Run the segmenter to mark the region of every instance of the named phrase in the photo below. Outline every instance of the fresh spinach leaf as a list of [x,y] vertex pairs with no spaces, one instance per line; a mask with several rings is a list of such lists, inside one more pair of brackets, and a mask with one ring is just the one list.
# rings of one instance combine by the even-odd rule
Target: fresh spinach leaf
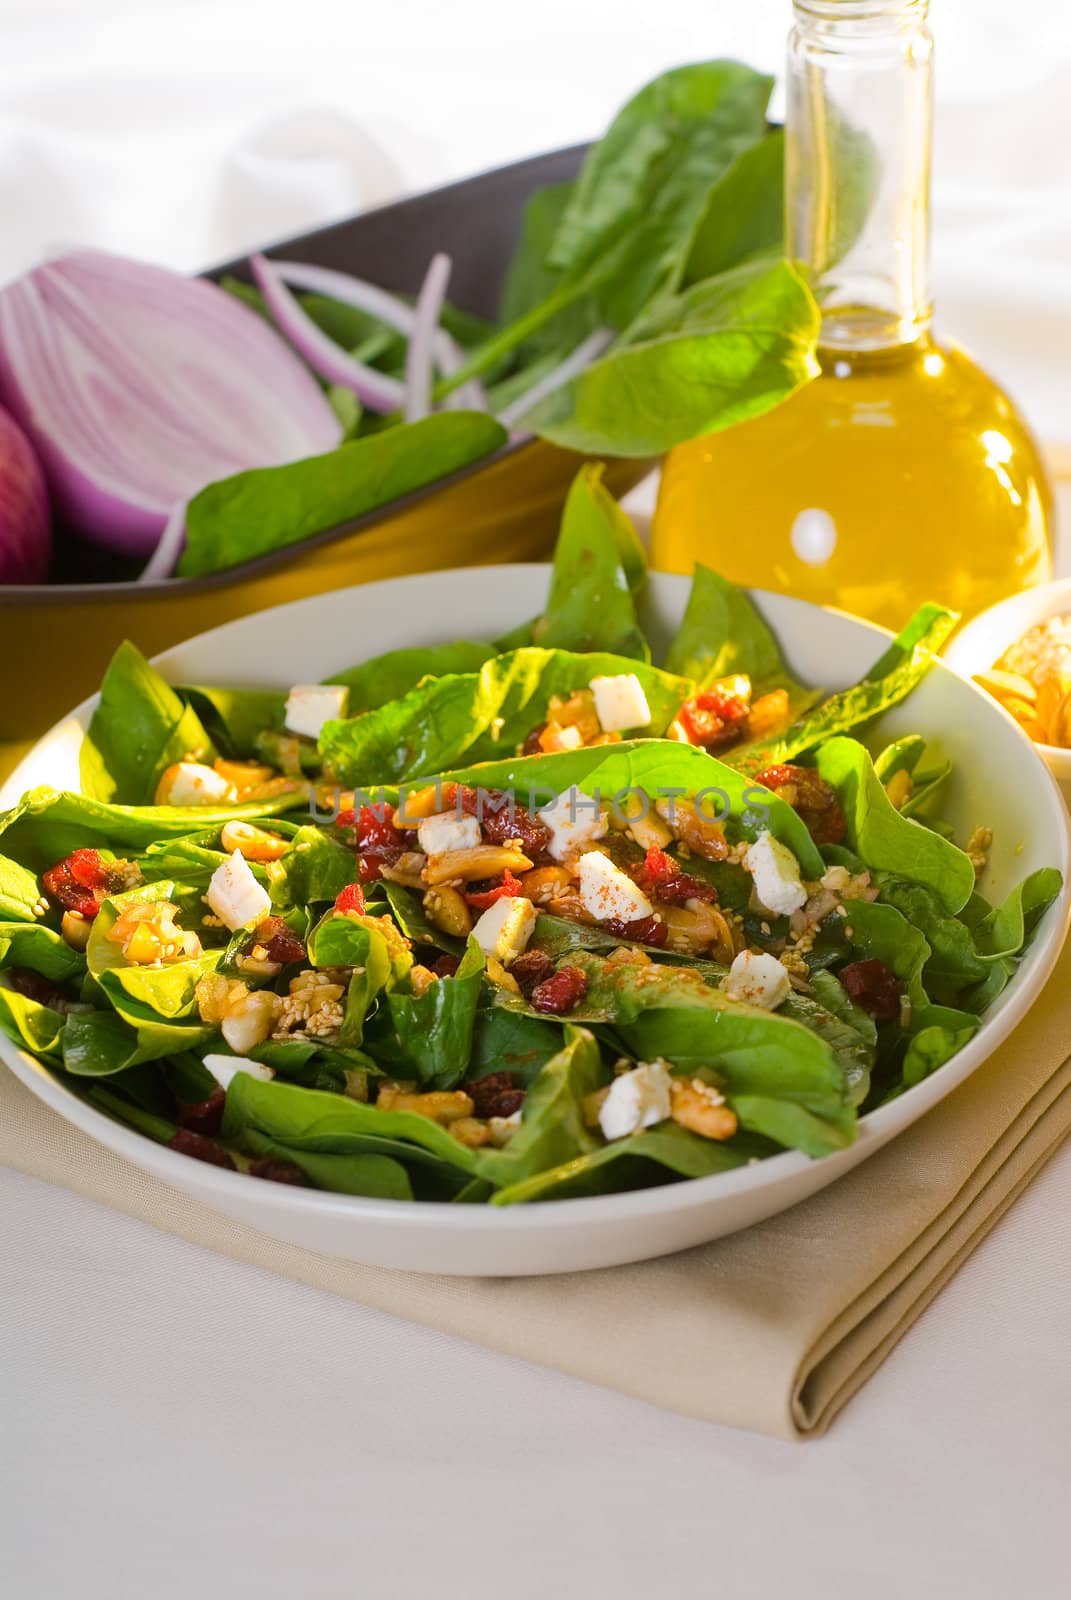
[[56,1061],[60,1059],[62,1038],[71,1016],[62,1014],[45,1005],[31,999],[12,988],[6,978],[0,975],[0,1027],[17,1045],[47,1060]]
[[1042,868],[1031,874],[1013,889],[1002,904],[989,912],[976,930],[977,947],[990,959],[1020,955],[1039,919],[1058,896],[1062,887],[1062,874],[1055,868]]
[[456,974],[435,980],[421,996],[392,989],[386,996],[389,1025],[366,1036],[366,1046],[376,1060],[398,1068],[400,1075],[415,1076],[422,1085],[435,1089],[454,1089],[468,1074],[475,1020],[485,962],[479,947],[471,937]]
[[635,574],[644,570],[643,552],[631,521],[602,484],[603,464],[594,462],[582,468],[572,483],[563,513],[545,612],[533,628],[532,642],[545,649],[560,649],[576,652],[604,652],[649,662],[650,651],[637,619],[633,589]]
[[506,431],[493,419],[483,413],[456,411],[436,414],[418,422],[397,425],[346,444],[329,453],[284,465],[250,470],[212,483],[192,498],[187,509],[187,545],[178,567],[180,577],[200,576],[246,562],[363,515],[493,453],[507,441]]
[[188,759],[211,762],[216,753],[208,734],[192,706],[186,704],[133,644],[125,640],[115,650],[102,682],[99,705],[95,708],[80,750],[80,774],[83,793],[99,800],[136,805],[151,802],[160,776],[170,764]]
[[638,1189],[679,1179],[709,1176],[728,1171],[775,1151],[777,1147],[745,1135],[726,1142],[704,1139],[672,1122],[664,1122],[507,1185],[489,1198],[491,1204],[499,1206],[582,1197]]
[[784,133],[778,128],[740,152],[708,192],[705,210],[693,236],[682,279],[686,285],[719,275],[745,262],[783,255],[784,188]]
[[663,732],[692,686],[643,662],[604,653],[578,654],[561,650],[523,648],[487,662],[478,673],[445,676],[422,684],[400,699],[358,718],[326,723],[318,742],[324,765],[341,784],[357,786],[432,776],[457,762],[491,760],[499,750],[512,750],[537,725],[545,721],[550,698],[587,686],[593,676],[634,672],[643,685],[651,714],[650,733]]
[[463,640],[447,644],[393,650],[329,677],[325,682],[346,685],[350,688],[349,715],[354,716],[380,707],[403,696],[427,678],[453,674],[477,672],[496,652],[492,645]]
[[796,704],[811,693],[787,669],[777,639],[746,591],[697,561],[685,615],[667,656],[665,669],[696,680],[701,688],[730,675],[745,674],[750,678],[755,697],[782,686],[790,690]]
[[179,686],[176,691],[197,713],[219,752],[230,759],[247,760],[256,756],[257,739],[266,729],[281,728],[285,711],[286,695],[282,692],[215,686]]
[[72,948],[53,930],[42,925],[22,922],[1,922],[0,927],[0,968],[27,968],[56,984],[63,985],[79,980],[87,970],[85,956]]
[[594,1036],[586,1029],[566,1025],[562,1049],[548,1061],[528,1091],[523,1106],[520,1125],[504,1149],[483,1149],[477,1153],[476,1173],[500,1187],[512,1184],[596,1148],[600,1140],[585,1124],[584,1099],[603,1085],[610,1078]]
[[37,919],[42,898],[42,892],[36,875],[16,861],[0,855],[0,917],[32,923]]

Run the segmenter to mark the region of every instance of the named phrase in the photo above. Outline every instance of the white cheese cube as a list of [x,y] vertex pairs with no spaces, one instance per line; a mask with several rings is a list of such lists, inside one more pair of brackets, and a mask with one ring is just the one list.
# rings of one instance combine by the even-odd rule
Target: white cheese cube
[[651,916],[653,912],[652,903],[633,881],[600,852],[591,851],[581,856],[578,867],[580,901],[587,913],[598,921],[616,920],[627,923]]
[[274,1070],[260,1062],[246,1058],[210,1053],[203,1058],[203,1064],[223,1089],[227,1089],[236,1074],[244,1072],[259,1080],[268,1081],[275,1077]]
[[437,855],[479,846],[483,840],[479,820],[474,816],[457,816],[456,812],[435,814],[426,818],[418,825],[417,834],[421,849],[428,855]]
[[235,788],[211,767],[193,762],[181,762],[172,767],[161,781],[158,803],[181,807],[216,805],[235,800]]
[[521,1124],[523,1112],[519,1109],[507,1117],[490,1117],[489,1122],[489,1127],[492,1143],[499,1148],[505,1147]]
[[670,1116],[671,1104],[670,1084],[671,1076],[664,1061],[640,1063],[634,1069],[615,1078],[599,1111],[599,1124],[607,1140],[619,1139],[664,1120]]
[[473,929],[473,935],[484,955],[497,958],[506,968],[525,950],[534,929],[537,915],[535,906],[526,897],[502,897],[481,914]]
[[286,702],[285,725],[289,732],[316,741],[327,721],[345,717],[349,691],[346,685],[301,685],[291,688]]
[[643,686],[635,673],[610,676],[597,676],[589,682],[594,697],[597,716],[604,732],[617,732],[649,726],[651,714]]
[[736,956],[723,983],[724,992],[732,999],[767,1010],[774,1010],[787,999],[791,988],[788,973],[780,961],[770,954],[745,950]]
[[604,836],[608,827],[607,817],[590,798],[579,792],[575,786],[565,791],[551,804],[540,809],[538,814],[551,830],[548,852],[556,861],[564,861]]
[[215,872],[209,883],[205,898],[212,912],[233,932],[261,921],[271,910],[271,899],[267,891],[258,881],[240,852],[236,850]]
[[765,909],[774,915],[787,915],[803,906],[807,898],[807,892],[801,880],[799,864],[792,852],[769,832],[765,831],[748,847],[744,862],[746,869],[752,876],[756,898]]

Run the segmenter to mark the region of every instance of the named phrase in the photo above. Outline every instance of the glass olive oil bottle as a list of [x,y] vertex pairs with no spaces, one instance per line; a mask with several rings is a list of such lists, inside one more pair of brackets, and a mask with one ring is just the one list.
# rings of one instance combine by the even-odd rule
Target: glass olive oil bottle
[[896,627],[921,600],[933,598],[969,613],[1050,575],[1051,493],[1035,441],[1011,400],[966,354],[933,335],[928,282],[932,40],[926,22],[928,0],[794,0],[796,21],[789,40],[785,178],[786,253],[806,269],[821,305],[820,377],[768,414],[673,449],[665,463],[652,537],[654,565],[686,573],[700,559],[736,580],[835,605]]

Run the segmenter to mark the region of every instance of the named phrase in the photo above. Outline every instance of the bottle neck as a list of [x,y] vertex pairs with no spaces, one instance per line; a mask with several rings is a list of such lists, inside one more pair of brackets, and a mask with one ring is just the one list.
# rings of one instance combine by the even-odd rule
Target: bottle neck
[[929,0],[794,0],[796,21],[789,38],[786,127],[786,252],[807,269],[823,312],[821,346],[833,350],[878,350],[910,344],[925,335],[932,317],[928,278],[930,162],[932,117],[932,41],[925,19]]

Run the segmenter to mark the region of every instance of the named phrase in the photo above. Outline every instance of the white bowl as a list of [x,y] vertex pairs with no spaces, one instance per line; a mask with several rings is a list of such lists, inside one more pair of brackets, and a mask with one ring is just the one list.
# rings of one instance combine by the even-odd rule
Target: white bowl
[[[1009,646],[1036,624],[1052,617],[1071,614],[1071,578],[1063,578],[1027,589],[993,605],[964,625],[944,652],[944,659],[953,670],[968,678],[991,667]],[[1058,781],[1066,799],[1071,803],[1071,750],[1036,742],[1034,748]],[[1014,719],[1001,708],[1002,715]]]
[[[862,1119],[853,1147],[818,1161],[792,1151],[729,1173],[639,1192],[507,1208],[381,1201],[260,1182],[184,1157],[124,1127],[81,1101],[37,1062],[0,1034],[0,1054],[24,1084],[60,1114],[111,1149],[177,1189],[267,1233],[327,1254],[371,1264],[449,1274],[522,1275],[603,1267],[684,1249],[756,1223],[811,1195],[879,1149],[959,1085],[1008,1035],[1040,992],[1063,944],[1071,900],[1067,814],[1055,785],[1022,731],[981,692],[939,663],[910,700],[883,717],[877,739],[921,731],[956,762],[946,812],[961,834],[984,822],[996,833],[985,887],[998,899],[1026,872],[1053,865],[1064,873],[1064,886],[1014,979],[966,1048],[925,1082]],[[421,575],[318,596],[226,624],[158,657],[159,666],[175,681],[278,686],[313,681],[392,646],[501,633],[537,611],[547,589],[548,567],[506,566]],[[856,680],[884,648],[889,635],[869,623],[785,597],[760,592],[755,596],[801,676],[836,689]],[[87,701],[41,740],[0,791],[0,804],[10,805],[24,789],[40,783],[76,789],[78,745],[96,699]],[[683,612],[689,585],[682,577],[652,577],[648,621],[655,644],[666,641]]]

